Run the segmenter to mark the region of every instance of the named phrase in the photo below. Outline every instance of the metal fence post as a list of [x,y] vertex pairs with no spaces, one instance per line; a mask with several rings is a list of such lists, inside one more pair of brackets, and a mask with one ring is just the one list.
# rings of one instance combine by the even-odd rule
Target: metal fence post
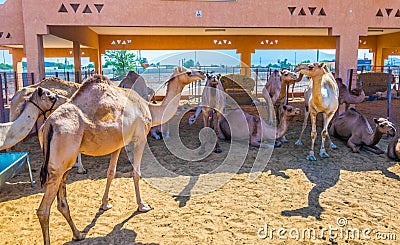
[[0,121],[1,123],[5,123],[5,112],[4,114],[5,110],[4,106],[3,89],[3,83],[2,74],[0,74]]
[[4,76],[4,80],[5,96],[5,101],[7,105],[8,103],[8,87],[7,80],[7,76],[6,72],[3,72]]
[[391,120],[391,102],[392,98],[391,89],[391,67],[389,67],[388,70],[388,79],[387,96],[388,100],[387,104],[388,102],[387,109],[387,118],[390,122]]
[[31,76],[31,83],[29,84],[29,82],[28,80],[28,85],[30,85],[33,85],[35,81],[34,77],[34,73],[32,71]]
[[18,75],[16,71],[14,71],[14,91],[15,89],[14,93],[15,93],[19,90],[18,79]]

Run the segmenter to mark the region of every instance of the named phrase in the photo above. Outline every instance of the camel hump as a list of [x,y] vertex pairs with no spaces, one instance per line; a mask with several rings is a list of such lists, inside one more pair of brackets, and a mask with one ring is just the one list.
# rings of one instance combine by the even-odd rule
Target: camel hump
[[105,76],[95,74],[97,75],[92,76],[85,80],[81,86],[75,93],[71,98],[71,100],[75,100],[80,97],[82,96],[86,96],[91,95],[90,97],[92,97],[93,93],[103,93],[108,90],[110,89],[107,89],[113,87],[118,88],[112,85],[114,84]]

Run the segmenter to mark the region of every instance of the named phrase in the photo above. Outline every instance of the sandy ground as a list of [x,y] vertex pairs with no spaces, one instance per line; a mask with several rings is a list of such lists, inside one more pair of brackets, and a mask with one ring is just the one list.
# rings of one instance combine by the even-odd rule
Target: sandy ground
[[[156,175],[140,181],[143,200],[155,208],[151,212],[141,214],[137,213],[130,165],[124,152],[120,156],[116,177],[112,184],[110,195],[113,208],[105,212],[98,211],[106,181],[106,175],[109,157],[83,157],[83,162],[88,171],[87,175],[77,174],[75,169],[69,174],[67,189],[72,218],[79,229],[87,232],[87,238],[80,242],[71,242],[72,234],[68,225],[53,203],[50,220],[50,231],[52,244],[268,244],[399,244],[400,238],[400,189],[400,165],[383,155],[376,155],[364,151],[360,154],[353,154],[343,141],[333,139],[340,149],[333,151],[328,149],[331,158],[311,163],[305,159],[310,145],[310,127],[306,131],[302,146],[293,145],[300,132],[303,114],[292,120],[287,136],[289,142],[274,150],[268,165],[254,182],[248,178],[258,148],[250,147],[245,162],[238,172],[233,174],[229,181],[223,181],[225,173],[208,173],[217,168],[226,157],[230,144],[227,140],[221,143],[224,152],[220,154],[213,153],[201,161],[186,161],[173,156],[162,141],[148,139],[148,144],[155,158],[163,168],[175,173],[191,177],[182,177],[183,188],[175,185],[170,176]],[[1,244],[42,244],[42,234],[36,214],[44,189],[40,187],[38,180],[42,159],[42,154],[36,137],[31,137],[22,144],[23,149],[30,152],[36,187],[31,189],[26,169],[0,188],[0,218]],[[192,150],[200,145],[198,137],[202,122],[198,120],[191,128],[185,124],[189,115],[185,115],[180,132],[184,144]],[[372,117],[386,116],[386,101],[361,103],[358,107],[372,123]],[[195,195],[202,185],[207,185],[203,178],[207,174],[215,184],[221,180],[221,187],[205,194]],[[148,183],[158,182],[171,185],[171,189],[190,196],[176,196]],[[393,121],[400,126],[400,105],[396,102],[393,109]],[[147,166],[152,166],[147,160],[142,163],[144,172],[158,171]],[[385,150],[389,139],[383,138],[378,145]],[[317,234],[309,239],[306,229],[315,230]],[[360,231],[360,238],[356,233],[346,232],[347,228]],[[323,229],[331,230],[336,237],[330,240],[328,232]],[[318,132],[322,128],[319,121]],[[321,145],[318,139],[316,147]]]

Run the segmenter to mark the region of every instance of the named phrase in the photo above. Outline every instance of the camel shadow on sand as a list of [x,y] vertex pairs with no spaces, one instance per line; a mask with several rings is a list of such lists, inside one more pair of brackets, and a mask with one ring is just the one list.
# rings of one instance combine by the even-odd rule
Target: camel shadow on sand
[[[127,229],[123,229],[124,225],[141,212],[136,211],[120,223],[116,225],[110,233],[105,236],[98,237],[92,238],[87,238],[81,241],[72,241],[64,243],[64,245],[68,245],[93,244],[149,244],[154,245],[159,243],[140,243],[136,242],[137,233],[135,231]],[[86,234],[95,226],[98,219],[105,211],[99,210],[96,214],[91,223],[86,226],[82,232]]]

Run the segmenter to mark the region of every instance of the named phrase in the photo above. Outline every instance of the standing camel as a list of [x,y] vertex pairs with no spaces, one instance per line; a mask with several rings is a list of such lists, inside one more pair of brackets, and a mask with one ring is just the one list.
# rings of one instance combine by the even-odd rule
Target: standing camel
[[[41,184],[47,186],[37,213],[41,226],[45,244],[50,244],[49,225],[50,208],[57,195],[58,209],[66,219],[72,230],[74,240],[83,240],[85,235],[77,229],[71,218],[66,196],[66,179],[75,159],[79,152],[92,156],[111,155],[110,163],[107,174],[107,182],[102,201],[101,209],[106,210],[112,207],[109,201],[108,195],[110,186],[115,174],[117,161],[121,149],[133,141],[133,151],[127,149],[129,159],[133,159],[133,177],[139,213],[151,210],[150,206],[143,203],[140,194],[139,186],[140,170],[140,164],[150,127],[159,125],[167,121],[175,114],[184,86],[196,80],[205,79],[204,74],[198,70],[190,70],[183,67],[176,67],[173,73],[167,81],[167,93],[161,105],[154,105],[147,102],[134,91],[119,88],[113,85],[106,77],[99,75],[89,78],[68,102],[59,107],[48,119],[40,130],[39,137],[44,155],[44,163],[40,171]],[[69,146],[66,150],[65,145]]]
[[339,89],[339,106],[344,103],[346,104],[346,110],[348,109],[351,104],[357,104],[363,102],[365,98],[365,93],[363,89],[362,88],[358,88],[354,89],[350,93],[347,87],[343,82],[341,78],[336,78],[336,81],[338,85]]
[[[204,127],[208,127],[213,128],[217,136],[217,140],[216,145],[214,151],[216,153],[220,153],[222,152],[221,148],[219,144],[219,139],[226,139],[221,131],[220,124],[225,106],[226,102],[226,98],[225,91],[220,80],[221,75],[212,73],[210,74],[206,74],[207,77],[206,84],[202,94],[202,113],[203,123]],[[203,154],[205,151],[205,146],[203,143],[199,154]]]
[[[324,122],[323,124],[321,149],[319,154],[323,158],[327,158],[330,156],[326,153],[325,146],[325,140],[328,135],[329,141],[330,139],[328,133],[328,126],[334,115],[338,107],[339,90],[336,82],[332,74],[324,63],[315,63],[311,64],[300,64],[296,66],[295,71],[308,76],[311,78],[308,88],[304,91],[305,105],[305,115],[301,133],[296,145],[302,145],[301,138],[303,133],[307,125],[307,120],[310,113],[311,115],[312,128],[311,137],[312,141],[311,145],[311,149],[307,159],[311,161],[316,161],[316,158],[314,154],[314,146],[317,135],[316,128],[316,118],[318,113],[323,113]],[[335,149],[337,147],[330,141],[331,148]]]

